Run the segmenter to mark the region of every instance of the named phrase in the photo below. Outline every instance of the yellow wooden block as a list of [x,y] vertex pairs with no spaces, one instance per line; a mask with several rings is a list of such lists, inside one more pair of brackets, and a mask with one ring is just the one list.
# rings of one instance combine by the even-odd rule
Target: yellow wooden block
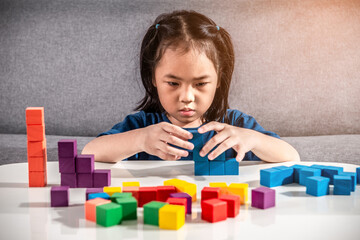
[[209,185],[211,187],[220,187],[220,194],[223,195],[229,194],[228,189],[227,183],[223,182],[210,182]]
[[240,202],[242,205],[248,202],[248,184],[246,183],[231,183],[228,188],[228,189],[231,194],[238,195],[240,198]]
[[172,179],[164,181],[164,186],[176,186],[174,187],[178,190],[176,191],[180,191],[182,192],[184,188],[183,185],[183,184],[187,182],[186,181],[178,179]]
[[178,192],[183,192],[188,193],[191,197],[192,195],[192,201],[195,202],[196,200],[196,191],[197,189],[196,184],[187,182],[188,181],[177,179],[172,179],[164,181],[164,185],[167,186],[167,185],[174,186]]
[[159,213],[159,227],[163,229],[177,230],[181,228],[185,223],[185,206],[168,204],[160,208]]
[[121,187],[104,187],[103,190],[105,193],[109,194],[109,196],[113,196],[111,195],[117,192],[120,193],[122,192]]
[[123,187],[129,187],[127,186],[133,187],[131,186],[136,186],[140,187],[140,183],[135,181],[136,182],[123,182]]

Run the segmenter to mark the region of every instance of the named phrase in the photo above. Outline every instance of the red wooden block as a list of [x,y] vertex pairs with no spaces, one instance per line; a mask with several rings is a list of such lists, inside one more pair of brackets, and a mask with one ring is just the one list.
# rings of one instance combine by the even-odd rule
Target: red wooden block
[[136,199],[139,203],[139,187],[137,186],[125,186],[124,188],[123,186],[122,192],[131,192],[133,197],[136,198]]
[[227,203],[228,202],[217,199],[209,199],[201,202],[202,214],[202,219],[212,223],[221,221],[227,219]]
[[26,125],[44,125],[44,107],[29,107],[27,108],[26,109]]
[[187,212],[187,199],[185,198],[175,198],[169,197],[166,202],[173,205],[181,205],[185,207],[185,215]]
[[221,195],[219,199],[223,201],[227,202],[227,217],[235,217],[239,214],[240,206],[240,197],[237,195]]
[[171,193],[176,193],[177,191],[175,187],[176,186],[157,186],[157,201],[166,202],[169,197]]
[[30,157],[41,157],[45,155],[46,151],[46,139],[42,140],[44,141],[31,142],[33,141],[27,141],[27,156]]
[[30,141],[43,141],[45,138],[45,126],[43,125],[27,125],[27,140]]
[[139,190],[139,207],[143,207],[143,205],[147,203],[152,201],[156,201],[157,197],[157,191],[156,187],[140,187]]
[[46,155],[42,157],[28,157],[28,168],[29,172],[42,172],[46,171],[47,156]]
[[43,187],[47,185],[47,172],[45,171],[43,172],[29,172],[29,187]]
[[201,201],[202,201],[215,198],[219,198],[220,197],[220,193],[221,189],[220,187],[204,187],[201,192]]

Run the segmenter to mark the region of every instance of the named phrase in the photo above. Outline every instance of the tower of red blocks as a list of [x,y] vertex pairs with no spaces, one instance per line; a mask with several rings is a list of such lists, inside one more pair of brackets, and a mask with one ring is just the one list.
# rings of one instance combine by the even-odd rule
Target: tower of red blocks
[[28,172],[29,174],[29,187],[43,187],[47,185],[47,154],[45,133],[44,112],[44,107],[27,107],[26,110],[27,141]]

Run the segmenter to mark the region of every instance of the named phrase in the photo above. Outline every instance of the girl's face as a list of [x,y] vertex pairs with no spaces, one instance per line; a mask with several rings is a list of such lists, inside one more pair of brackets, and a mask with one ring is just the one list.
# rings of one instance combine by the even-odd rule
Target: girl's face
[[155,81],[152,82],[157,89],[160,102],[167,113],[169,119],[173,124],[184,128],[197,127],[202,124],[201,117],[208,109],[212,104],[218,84],[218,77],[214,66],[211,60],[203,53],[191,49],[187,53],[183,53],[182,49],[178,48],[175,49],[168,47],[165,51],[155,70]]

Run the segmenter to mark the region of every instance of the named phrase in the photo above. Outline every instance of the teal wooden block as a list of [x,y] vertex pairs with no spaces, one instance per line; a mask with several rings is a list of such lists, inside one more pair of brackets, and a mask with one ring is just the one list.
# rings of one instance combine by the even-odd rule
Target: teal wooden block
[[356,173],[354,172],[342,172],[338,174],[341,176],[350,176],[351,178],[351,190],[352,192],[355,191],[356,185]]
[[339,173],[343,172],[343,168],[341,167],[327,166],[327,167],[323,169],[322,174],[322,176],[327,177],[330,179],[330,185],[333,185],[333,177],[334,175],[338,175]]
[[213,160],[209,161],[210,163],[210,175],[225,175],[225,161],[220,161]]
[[234,158],[230,159],[229,159],[224,162],[225,174],[226,175],[239,175],[239,162]]
[[299,176],[299,184],[305,186],[306,186],[306,178],[308,177],[317,176],[321,176],[321,169],[315,168],[305,167],[307,168],[304,168],[300,169]]
[[334,190],[334,195],[350,195],[351,193],[351,184],[352,186],[351,176],[345,176],[335,175],[333,176]]
[[305,167],[309,167],[304,165],[294,164],[296,165],[290,166],[294,169],[293,178],[293,182],[295,183],[299,183],[299,175],[300,169],[301,169]]
[[194,161],[194,172],[195,176],[208,175],[210,175],[210,161],[206,160],[208,161]]
[[318,196],[323,196],[329,194],[329,185],[330,179],[325,177],[319,176],[314,176],[312,177],[307,177],[306,182],[306,193],[310,195],[320,197]]

